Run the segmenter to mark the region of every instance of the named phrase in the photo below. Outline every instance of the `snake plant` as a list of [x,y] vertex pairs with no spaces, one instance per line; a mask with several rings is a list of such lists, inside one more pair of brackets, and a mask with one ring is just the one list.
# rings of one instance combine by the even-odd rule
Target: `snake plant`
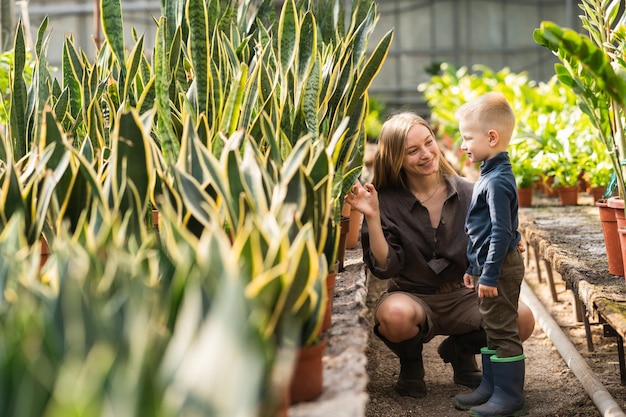
[[[7,102],[7,132],[0,144],[0,292],[0,328],[6,348],[0,356],[0,415],[230,415],[274,416],[276,395],[288,379],[295,346],[312,343],[319,335],[327,295],[323,282],[336,254],[334,211],[345,188],[354,182],[362,165],[363,119],[368,104],[367,89],[386,57],[392,37],[390,32],[367,54],[368,40],[377,18],[373,0],[355,0],[349,9],[340,1],[286,1],[277,15],[272,1],[162,0],[163,15],[155,20],[157,31],[153,53],[146,53],[144,39],[132,31],[132,40],[125,37],[121,0],[100,1],[105,40],[91,61],[70,36],[63,42],[61,80],[53,78],[47,66],[47,21],[40,27],[32,74],[28,79],[22,32],[16,35],[11,93]],[[158,235],[143,221],[152,204],[160,210],[161,222]],[[40,269],[37,239],[45,234],[53,253]],[[199,377],[227,374],[224,379],[198,384]],[[238,391],[236,402],[225,392]]]

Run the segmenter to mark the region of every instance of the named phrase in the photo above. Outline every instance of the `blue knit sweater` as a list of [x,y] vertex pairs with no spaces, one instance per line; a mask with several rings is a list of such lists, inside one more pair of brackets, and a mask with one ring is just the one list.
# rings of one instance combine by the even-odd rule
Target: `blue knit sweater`
[[468,241],[467,254],[469,263],[467,273],[480,276],[479,283],[490,286],[496,287],[500,272],[502,263],[507,253],[516,247],[521,238],[518,228],[518,199],[515,179],[512,170],[512,166],[507,152],[502,152],[481,164],[481,170],[479,178],[474,187],[471,201],[465,222]]

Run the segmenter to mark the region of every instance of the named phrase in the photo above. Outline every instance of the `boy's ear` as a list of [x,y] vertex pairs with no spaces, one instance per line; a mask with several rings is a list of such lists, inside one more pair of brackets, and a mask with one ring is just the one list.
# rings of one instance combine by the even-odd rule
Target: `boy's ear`
[[492,129],[488,131],[489,145],[493,147],[494,146],[495,146],[499,143],[499,139],[500,139],[498,131]]

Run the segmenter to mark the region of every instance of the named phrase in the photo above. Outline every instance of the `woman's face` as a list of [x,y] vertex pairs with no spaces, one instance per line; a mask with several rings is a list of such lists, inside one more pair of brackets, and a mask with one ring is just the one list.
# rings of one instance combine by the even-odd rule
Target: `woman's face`
[[439,157],[438,146],[435,139],[428,128],[419,124],[415,124],[408,132],[405,142],[405,155],[402,167],[408,176],[416,175],[423,176],[430,175],[439,171]]

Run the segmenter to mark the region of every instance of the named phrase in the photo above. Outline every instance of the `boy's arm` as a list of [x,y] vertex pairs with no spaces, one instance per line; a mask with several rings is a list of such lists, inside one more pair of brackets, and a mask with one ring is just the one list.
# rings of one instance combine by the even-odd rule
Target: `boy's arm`
[[[514,235],[512,228],[512,218],[511,205],[517,196],[513,195],[516,191],[511,189],[506,182],[495,177],[488,186],[487,198],[487,202],[489,209],[491,224],[491,230],[489,247],[486,260],[478,283],[496,289],[501,267]],[[493,294],[494,291],[485,290],[485,294]]]

